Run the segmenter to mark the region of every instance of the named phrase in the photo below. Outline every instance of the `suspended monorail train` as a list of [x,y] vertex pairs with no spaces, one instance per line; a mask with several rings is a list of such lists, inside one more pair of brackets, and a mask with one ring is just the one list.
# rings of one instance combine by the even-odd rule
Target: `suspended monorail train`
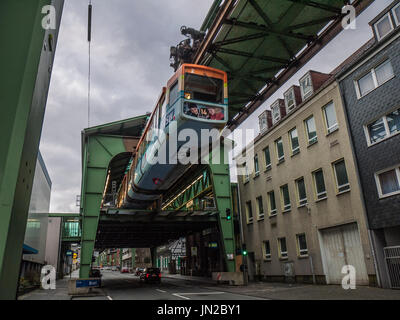
[[[201,131],[216,129],[220,132],[226,125],[228,117],[228,99],[227,76],[226,72],[205,66],[190,64],[183,64],[169,80],[166,87],[163,87],[154,109],[150,116],[132,159],[129,169],[123,180],[118,196],[118,207],[125,208],[139,208],[160,198],[192,164],[178,161],[183,152],[187,157],[190,148],[198,148],[200,156],[204,144],[208,147],[209,141],[201,141]],[[191,129],[190,133],[196,133],[198,139],[177,139],[186,129]]]

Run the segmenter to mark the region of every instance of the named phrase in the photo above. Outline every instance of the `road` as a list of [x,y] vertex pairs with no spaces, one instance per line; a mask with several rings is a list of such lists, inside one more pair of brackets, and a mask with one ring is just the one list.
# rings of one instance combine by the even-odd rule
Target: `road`
[[[233,293],[225,292],[218,290],[218,286],[213,287],[212,285],[199,283],[185,280],[175,279],[164,277],[160,284],[145,283],[140,281],[138,277],[132,274],[122,274],[119,272],[104,270],[102,279],[104,291],[107,299],[112,300],[264,300],[264,299]],[[103,297],[96,297],[103,299]]]

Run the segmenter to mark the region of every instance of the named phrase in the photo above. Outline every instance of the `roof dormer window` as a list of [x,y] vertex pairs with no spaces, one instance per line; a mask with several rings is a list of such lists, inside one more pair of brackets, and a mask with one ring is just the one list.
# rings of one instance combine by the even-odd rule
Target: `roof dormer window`
[[301,79],[300,80],[301,93],[303,101],[309,97],[313,94],[313,88],[312,83],[311,76],[312,75],[308,74],[306,76]]
[[260,132],[262,132],[268,128],[267,115],[266,111],[265,113],[264,111],[259,117],[259,124]]
[[394,29],[394,26],[391,17],[390,12],[389,12],[386,14],[379,20],[374,24],[374,26],[376,33],[378,41],[382,40],[385,37]]
[[271,107],[273,122],[273,124],[277,123],[281,118],[280,106],[279,101],[276,101]]
[[294,92],[294,88],[292,88],[284,94],[285,105],[286,107],[287,113],[293,110],[296,106],[295,96]]

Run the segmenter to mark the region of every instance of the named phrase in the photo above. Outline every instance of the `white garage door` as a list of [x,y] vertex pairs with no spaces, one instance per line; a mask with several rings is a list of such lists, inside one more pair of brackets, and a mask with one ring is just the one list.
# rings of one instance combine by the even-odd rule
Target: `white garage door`
[[355,267],[356,273],[356,284],[361,285],[368,285],[368,278],[363,251],[358,230],[357,223],[347,225],[323,230],[321,232],[322,238],[321,249],[324,262],[324,268],[328,283],[333,284],[341,284],[342,280],[344,276],[341,272],[344,265],[351,265]]

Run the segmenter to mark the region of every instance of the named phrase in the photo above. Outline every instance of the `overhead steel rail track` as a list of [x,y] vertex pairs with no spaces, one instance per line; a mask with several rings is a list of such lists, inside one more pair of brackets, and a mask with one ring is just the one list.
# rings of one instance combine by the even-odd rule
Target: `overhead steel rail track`
[[[342,14],[342,8],[350,2],[342,0],[227,0],[215,0],[201,28],[202,32],[208,30],[206,36],[192,62],[228,71],[230,104],[229,121],[227,127],[232,130],[236,128],[265,101],[270,97],[303,66],[337,35],[343,30],[342,21],[346,14]],[[357,16],[375,0],[356,0],[351,4],[355,7]]]

